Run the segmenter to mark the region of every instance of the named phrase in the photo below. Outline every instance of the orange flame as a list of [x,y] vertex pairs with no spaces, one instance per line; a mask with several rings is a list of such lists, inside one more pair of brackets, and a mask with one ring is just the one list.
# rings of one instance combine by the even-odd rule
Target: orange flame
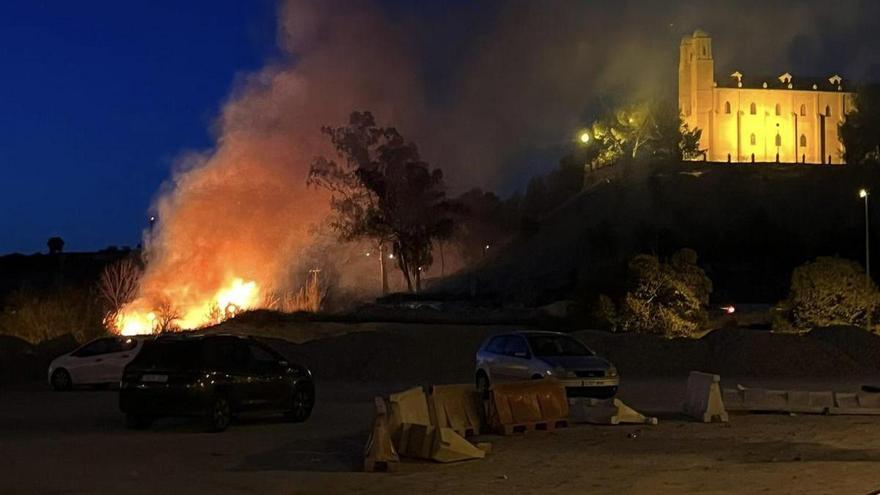
[[202,301],[187,307],[175,308],[176,313],[172,315],[163,315],[158,313],[156,308],[150,307],[150,303],[143,298],[136,300],[128,305],[116,317],[112,328],[121,335],[141,335],[155,333],[161,329],[160,325],[172,323],[177,329],[195,329],[235,317],[238,312],[259,308],[261,300],[261,293],[256,281],[247,281],[234,276],[227,285],[219,290],[212,299]]

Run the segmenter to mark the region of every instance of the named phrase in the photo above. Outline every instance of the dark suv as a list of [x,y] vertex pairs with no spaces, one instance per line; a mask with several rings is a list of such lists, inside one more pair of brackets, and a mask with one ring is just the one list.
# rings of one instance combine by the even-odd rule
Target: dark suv
[[166,416],[192,416],[205,418],[209,431],[222,431],[228,426],[231,416],[240,412],[259,411],[280,411],[292,421],[301,422],[309,418],[315,399],[315,392],[311,372],[304,367],[290,363],[280,354],[253,338],[228,335],[169,335],[147,341],[135,359],[125,367],[120,386],[119,407],[126,416],[127,426],[134,428],[148,428],[155,418]]

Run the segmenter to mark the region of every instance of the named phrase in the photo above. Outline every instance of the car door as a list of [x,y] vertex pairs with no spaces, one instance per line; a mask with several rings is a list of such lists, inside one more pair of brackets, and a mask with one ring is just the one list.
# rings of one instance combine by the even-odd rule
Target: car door
[[531,379],[531,354],[525,338],[519,335],[511,335],[505,343],[505,374],[508,380],[518,381]]
[[68,366],[68,371],[71,373],[74,383],[87,384],[102,383],[105,379],[107,373],[105,360],[107,353],[113,349],[114,338],[109,337],[97,339],[76,351],[72,354],[73,358]]
[[489,371],[490,380],[495,381],[506,381],[505,372],[506,357],[504,353],[507,336],[502,335],[494,337],[490,340],[481,356],[484,366]]
[[247,349],[238,345],[238,339],[234,337],[220,336],[206,339],[203,350],[205,371],[212,374],[218,386],[222,386],[224,392],[235,410],[245,410],[251,407],[249,375],[246,353]]
[[119,337],[113,339],[107,346],[104,354],[100,356],[100,361],[96,361],[96,377],[99,382],[104,383],[120,382],[125,365],[131,361],[136,353],[139,342],[131,338]]
[[288,382],[285,370],[280,365],[280,357],[256,342],[248,342],[247,347],[249,351],[250,367],[252,371],[253,387],[253,404],[255,408],[266,409],[278,409],[286,407],[292,395]]

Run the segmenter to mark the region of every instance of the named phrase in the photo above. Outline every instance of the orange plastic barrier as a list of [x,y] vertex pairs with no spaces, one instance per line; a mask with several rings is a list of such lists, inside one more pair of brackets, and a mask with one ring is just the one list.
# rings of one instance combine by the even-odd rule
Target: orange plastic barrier
[[552,430],[559,426],[567,426],[567,418],[569,413],[567,398],[564,386],[558,380],[533,380],[529,381],[494,384],[490,393],[489,412],[489,422],[494,432],[509,434],[520,431],[528,431],[537,429]]
[[433,385],[428,396],[428,402],[431,424],[440,427],[450,428],[463,437],[479,434],[483,423],[483,407],[480,395],[473,384],[456,384],[452,385]]

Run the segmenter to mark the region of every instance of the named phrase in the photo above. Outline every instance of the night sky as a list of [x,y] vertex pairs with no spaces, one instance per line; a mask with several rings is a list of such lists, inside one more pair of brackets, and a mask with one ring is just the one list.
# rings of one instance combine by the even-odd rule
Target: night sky
[[134,2],[104,1],[25,1],[0,3],[0,42],[4,70],[0,79],[0,168],[3,172],[0,182],[0,253],[44,251],[47,237],[61,235],[70,251],[101,249],[109,245],[136,245],[147,219],[147,209],[160,184],[167,179],[175,157],[184,150],[211,146],[210,125],[239,73],[259,68],[274,55],[276,2],[263,0],[211,0],[209,10],[206,2],[152,1]]
[[[235,0],[47,1],[0,2],[0,42],[3,68],[0,88],[0,253],[45,251],[48,237],[63,236],[68,252],[138,244],[153,201],[181,155],[189,150],[209,150],[215,144],[212,126],[240,79],[287,56],[277,45],[277,0]],[[589,106],[597,104],[596,88],[660,86],[673,95],[678,39],[698,26],[708,30],[716,42],[716,77],[734,63],[752,65],[753,71],[819,75],[831,71],[876,80],[880,74],[880,41],[875,26],[880,7],[873,2],[720,2],[683,1],[670,8],[665,2],[500,2],[380,0],[376,2],[341,2],[331,11],[341,15],[352,5],[379,5],[389,26],[410,28],[403,51],[415,51],[425,88],[420,93],[428,105],[452,110],[433,119],[442,131],[454,130],[434,147],[483,157],[481,165],[498,169],[484,175],[506,192],[523,185],[529,176],[554,166],[572,129],[587,122]],[[456,155],[450,158],[462,171],[475,168]]]

